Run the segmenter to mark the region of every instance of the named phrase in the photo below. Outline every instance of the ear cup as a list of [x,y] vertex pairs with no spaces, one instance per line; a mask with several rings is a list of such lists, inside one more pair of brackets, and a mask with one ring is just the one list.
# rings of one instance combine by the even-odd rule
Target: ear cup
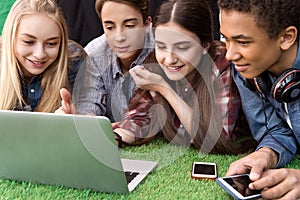
[[271,90],[274,98],[279,102],[283,102],[288,103],[292,102],[300,98],[300,70],[290,68],[286,70],[275,80],[275,81],[272,86]]
[[262,73],[261,75],[253,79],[247,79],[246,82],[246,86],[253,91],[255,91],[255,90],[262,94],[262,93],[266,93],[266,92],[270,91],[271,87],[271,82],[269,78],[267,73]]

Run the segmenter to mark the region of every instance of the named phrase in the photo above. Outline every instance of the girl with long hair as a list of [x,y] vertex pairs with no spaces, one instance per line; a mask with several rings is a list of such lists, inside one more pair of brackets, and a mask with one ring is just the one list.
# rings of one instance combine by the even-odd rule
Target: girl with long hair
[[114,125],[114,131],[119,134],[123,142],[129,144],[141,144],[149,140],[160,131],[170,143],[188,146],[192,145],[205,153],[240,153],[250,151],[256,146],[242,112],[239,93],[231,77],[231,69],[229,63],[225,58],[226,51],[224,43],[213,40],[212,25],[212,15],[206,0],[166,0],[161,6],[154,19],[155,35],[155,57],[158,64],[150,56],[143,66],[137,66],[129,71],[139,88],[136,92],[129,109],[122,121]]

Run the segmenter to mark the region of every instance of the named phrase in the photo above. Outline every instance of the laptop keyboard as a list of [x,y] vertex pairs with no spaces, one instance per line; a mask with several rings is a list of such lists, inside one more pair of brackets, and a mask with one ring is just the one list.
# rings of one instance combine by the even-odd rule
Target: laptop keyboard
[[138,172],[134,172],[126,171],[125,174],[127,182],[127,184],[131,182],[139,173]]

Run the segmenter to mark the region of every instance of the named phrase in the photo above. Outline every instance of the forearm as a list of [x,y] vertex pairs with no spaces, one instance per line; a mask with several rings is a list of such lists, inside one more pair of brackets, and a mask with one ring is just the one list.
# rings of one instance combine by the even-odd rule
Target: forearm
[[181,123],[187,131],[189,133],[191,133],[192,128],[193,114],[193,109],[169,86],[164,86],[166,87],[160,87],[160,89],[158,91],[167,101],[173,109],[175,112]]

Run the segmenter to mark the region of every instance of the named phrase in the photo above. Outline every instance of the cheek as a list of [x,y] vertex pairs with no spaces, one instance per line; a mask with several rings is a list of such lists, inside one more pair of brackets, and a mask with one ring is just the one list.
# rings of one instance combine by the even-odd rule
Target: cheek
[[59,48],[50,48],[52,49],[47,49],[46,52],[49,58],[54,61],[55,60],[56,60],[59,55]]
[[137,48],[140,49],[144,47],[145,34],[146,34],[144,29],[139,29],[137,30],[131,30],[127,32],[126,33],[127,40],[131,43],[132,46]]
[[189,64],[193,66],[193,67],[197,67],[202,57],[202,54],[197,51],[193,51],[195,52],[190,52],[186,54],[183,54],[180,56],[183,63],[184,62],[185,64]]
[[162,65],[164,60],[164,54],[159,52],[160,51],[156,51],[156,52],[155,56],[157,61],[159,64],[160,65]]
[[15,52],[14,52],[18,60],[22,57],[27,55],[30,54],[31,50],[32,51],[30,47],[25,47],[21,45],[18,45],[18,43],[15,47]]

